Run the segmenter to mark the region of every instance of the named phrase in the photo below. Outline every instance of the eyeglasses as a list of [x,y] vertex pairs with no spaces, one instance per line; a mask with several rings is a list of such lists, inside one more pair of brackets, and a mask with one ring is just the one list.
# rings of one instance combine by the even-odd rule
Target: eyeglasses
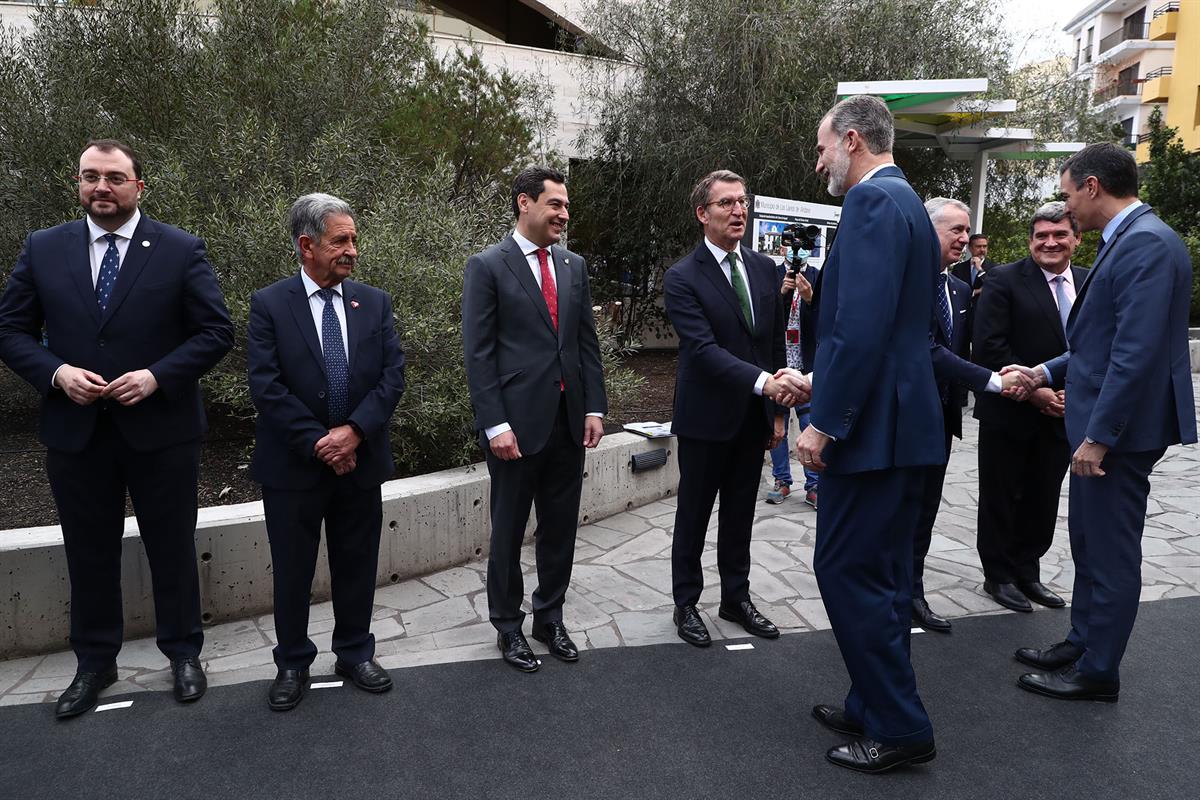
[[735,203],[744,209],[748,209],[750,203],[750,199],[747,195],[737,198],[724,198],[720,200],[706,203],[705,207],[713,205],[718,206],[721,210],[726,211],[730,210]]
[[122,173],[109,173],[103,174],[96,172],[88,171],[76,176],[75,179],[80,183],[89,186],[96,186],[102,179],[105,180],[110,188],[119,188],[132,179]]

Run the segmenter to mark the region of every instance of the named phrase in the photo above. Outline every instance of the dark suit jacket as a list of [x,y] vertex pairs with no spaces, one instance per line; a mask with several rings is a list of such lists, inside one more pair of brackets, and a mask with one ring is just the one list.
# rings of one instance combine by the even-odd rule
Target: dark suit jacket
[[[125,441],[135,450],[148,451],[199,438],[207,428],[197,379],[219,362],[232,345],[232,326],[215,275],[207,261],[203,240],[142,215],[125,255],[106,311],[101,314],[92,285],[87,220],[77,220],[30,234],[0,302],[0,358],[43,395],[39,438],[48,448],[77,453],[90,441],[100,409],[105,406]],[[137,405],[124,406],[112,401],[100,401],[79,407],[61,391],[51,389],[52,374],[64,363],[93,371],[110,381],[131,370],[150,369],[160,388]],[[47,343],[42,346],[43,324]]]
[[[993,268],[976,305],[973,354],[975,362],[991,370],[998,370],[1009,364],[1035,366],[1055,358],[1066,350],[1066,341],[1058,309],[1044,274],[1030,256],[1020,261]],[[975,418],[986,423],[1031,431],[1049,427],[1065,438],[1065,428],[1062,420],[1043,415],[1029,403],[1019,403],[997,395],[981,395],[977,397],[974,413]],[[1086,281],[1087,269],[1072,265],[1072,276],[1077,293]]]
[[560,399],[560,380],[564,383],[568,424],[572,438],[582,443],[585,414],[592,412],[607,413],[607,400],[585,259],[557,244],[549,249],[558,293],[558,331],[554,329],[543,294],[515,240],[509,235],[503,241],[470,258],[466,265],[462,304],[464,353],[470,393],[480,447],[488,449],[485,430],[505,422],[511,426],[522,454],[540,453],[551,435]]
[[1187,248],[1175,232],[1143,204],[1128,215],[1102,249],[1078,293],[1067,323],[1068,351],[1047,364],[1056,385],[1066,385],[1066,426],[1069,444],[1074,450],[1088,437],[1115,452],[1147,452],[1179,443],[1195,443],[1197,438],[1188,341],[1188,320],[1192,282],[1192,266]]
[[951,332],[946,332],[937,311],[936,296],[930,336],[930,350],[934,373],[942,403],[944,423],[947,432],[958,438],[962,437],[961,410],[967,389],[984,394],[993,371],[969,362],[970,330],[968,324],[971,291],[967,284],[950,274],[947,281],[950,297],[950,309],[953,322]]
[[[257,410],[255,450],[251,466],[252,477],[267,487],[288,490],[308,489],[332,470],[313,454],[315,443],[329,432],[326,377],[323,353],[304,284],[298,273],[253,293],[250,306],[247,361],[250,392]],[[356,453],[357,467],[349,475],[359,488],[378,486],[394,472],[388,423],[404,389],[404,356],[396,334],[390,299],[384,291],[347,279],[342,284],[349,357],[348,422],[354,422],[365,436]]]
[[891,165],[848,191],[842,208],[840,232],[820,273],[817,303],[817,338],[811,425],[838,440],[827,447],[824,456],[828,472],[845,473],[945,463],[944,431],[934,423],[942,415],[929,349],[934,277],[942,263],[939,242],[923,205],[898,168]]
[[[672,266],[664,275],[664,304],[680,340],[672,431],[678,435],[709,441],[730,441],[740,432],[755,384],[762,372],[773,373],[785,365],[783,305],[780,294],[777,267],[770,258],[744,248],[739,249],[747,273],[754,316],[753,330],[743,315],[735,292],[703,240],[693,252]],[[761,398],[764,437],[770,433],[775,415],[786,411],[765,396]]]
[[[951,271],[953,276],[965,283],[973,290],[982,286],[983,282],[978,274],[973,282],[971,276],[971,261],[969,257],[967,260],[959,262],[953,266]],[[995,262],[985,258],[983,264],[984,270],[984,274],[990,273],[991,269],[996,266]]]

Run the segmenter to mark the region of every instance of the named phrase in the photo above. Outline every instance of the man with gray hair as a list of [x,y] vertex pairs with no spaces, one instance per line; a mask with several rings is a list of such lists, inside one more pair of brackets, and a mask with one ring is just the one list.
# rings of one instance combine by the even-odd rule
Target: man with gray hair
[[385,292],[348,279],[357,263],[357,233],[353,213],[346,202],[323,193],[301,196],[291,207],[288,223],[301,271],[254,293],[250,303],[247,362],[251,395],[258,412],[251,475],[261,483],[267,531],[272,557],[277,644],[273,654],[279,672],[267,692],[271,710],[287,711],[301,702],[317,650],[307,634],[310,593],[324,523],[335,621],[332,639],[336,672],[367,692],[385,692],[393,686],[389,676],[374,660],[374,639],[370,631],[382,520],[380,484],[393,473],[388,423],[404,389],[404,356],[397,337],[389,296]]
[[[1041,582],[1039,560],[1051,546],[1058,517],[1060,490],[1071,458],[1064,425],[1063,393],[1043,387],[1030,394],[1029,403],[1015,403],[999,397],[978,395],[973,416],[979,421],[978,462],[979,471],[978,548],[985,578],[984,589],[999,605],[1020,612],[1032,612],[1030,601],[1052,608],[1064,607],[1065,601]],[[1070,263],[1079,242],[1080,226],[1061,201],[1041,206],[1033,215],[1029,230],[1029,256],[1017,262],[991,269],[975,309],[973,360],[991,370],[1012,364],[1033,366],[1057,357],[1067,349],[1065,322],[1087,271]]]

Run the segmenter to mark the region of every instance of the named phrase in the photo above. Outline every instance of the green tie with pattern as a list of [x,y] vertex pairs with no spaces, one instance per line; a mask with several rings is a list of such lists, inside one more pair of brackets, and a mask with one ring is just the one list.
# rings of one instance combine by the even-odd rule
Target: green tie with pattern
[[746,283],[737,267],[737,257],[735,252],[729,252],[727,258],[730,268],[730,273],[732,286],[738,298],[741,309],[748,326],[753,327],[753,319],[750,298]]

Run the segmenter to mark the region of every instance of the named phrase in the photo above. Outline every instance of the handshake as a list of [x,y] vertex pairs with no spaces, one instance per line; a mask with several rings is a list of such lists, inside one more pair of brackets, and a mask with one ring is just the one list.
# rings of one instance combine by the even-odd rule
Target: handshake
[[812,389],[811,379],[794,369],[785,367],[779,370],[772,376],[768,378],[763,387],[763,394],[782,406],[790,408],[798,404],[810,402]]
[[1041,367],[1029,367],[1013,364],[1000,369],[1003,388],[1001,394],[1006,397],[1015,401],[1027,401],[1045,415],[1062,418],[1065,412],[1065,392],[1052,390],[1046,386],[1046,377]]

